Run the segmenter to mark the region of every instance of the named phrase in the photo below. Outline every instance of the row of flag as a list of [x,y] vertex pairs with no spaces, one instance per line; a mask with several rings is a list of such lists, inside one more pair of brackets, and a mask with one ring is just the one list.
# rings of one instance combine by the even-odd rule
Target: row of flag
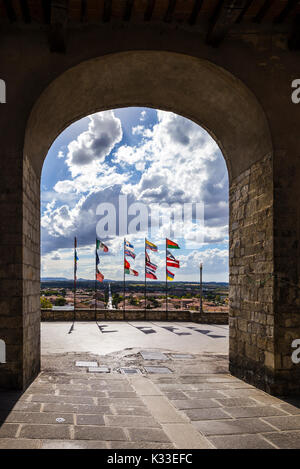
[[[158,266],[152,262],[149,255],[148,251],[157,252],[158,248],[155,244],[145,238],[145,277],[150,279],[157,280],[156,271]],[[173,280],[175,276],[167,267],[180,268],[180,262],[174,256],[170,251],[170,249],[180,249],[179,245],[173,241],[166,239],[166,274],[167,280]],[[137,276],[139,275],[137,271],[131,268],[126,256],[128,256],[135,259],[134,246],[125,239],[124,242],[124,264],[125,274]]]
[[[173,241],[166,239],[166,276],[167,280],[174,280],[175,274],[170,271],[167,267],[180,268],[180,261],[176,259],[169,249],[180,249],[179,245]],[[158,266],[151,261],[148,251],[157,252],[158,248],[155,244],[146,239],[145,240],[145,277],[150,279],[157,280],[156,271]],[[126,257],[130,257],[134,260],[136,256],[133,245],[124,238],[124,274],[138,276],[139,274],[136,270],[132,269],[130,264]],[[100,259],[99,251],[108,252],[109,248],[100,240],[96,238],[96,280],[103,283],[104,275],[99,271]],[[74,254],[74,277],[76,280],[77,268],[77,262],[79,259],[77,253],[77,241],[75,237]]]

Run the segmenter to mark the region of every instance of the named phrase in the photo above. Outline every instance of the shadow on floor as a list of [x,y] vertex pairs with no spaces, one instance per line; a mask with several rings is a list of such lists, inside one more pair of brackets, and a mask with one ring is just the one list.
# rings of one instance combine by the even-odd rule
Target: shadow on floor
[[21,397],[22,397],[23,393],[22,391],[10,391],[0,390],[0,428],[10,413],[18,402]]

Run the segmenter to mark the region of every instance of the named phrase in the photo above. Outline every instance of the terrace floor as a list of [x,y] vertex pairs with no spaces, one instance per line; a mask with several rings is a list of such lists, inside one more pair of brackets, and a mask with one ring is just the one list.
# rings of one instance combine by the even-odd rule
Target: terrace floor
[[[71,324],[61,323],[42,323],[43,346],[42,371],[25,393],[0,392],[0,448],[96,448],[103,449],[136,448],[164,449],[175,448],[185,449],[198,448],[300,448],[300,400],[285,400],[272,397],[228,374],[227,343],[228,328],[224,326],[201,325],[190,323],[114,323],[97,324],[93,323],[77,323],[69,335]],[[100,365],[108,368],[108,373],[90,372],[88,366],[76,367],[76,361],[95,361]],[[121,367],[140,370],[138,374],[120,374]],[[143,351],[149,351],[158,355],[147,356]]]

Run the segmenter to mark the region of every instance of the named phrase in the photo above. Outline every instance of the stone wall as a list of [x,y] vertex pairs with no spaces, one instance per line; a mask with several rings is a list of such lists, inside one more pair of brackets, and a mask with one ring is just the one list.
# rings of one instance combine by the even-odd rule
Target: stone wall
[[6,343],[6,364],[0,364],[0,387],[17,388],[22,387],[22,364],[23,356],[22,350],[23,340],[23,324],[22,295],[23,291],[22,276],[22,182],[22,160],[17,158],[18,150],[1,145],[0,152],[0,206],[1,212],[0,235],[0,338]]
[[35,173],[27,157],[25,155],[23,166],[23,351],[24,355],[23,374],[23,387],[27,387],[40,370],[40,264],[40,197],[36,195],[40,193],[40,182]]
[[230,312],[229,316],[230,336],[230,372],[270,392],[274,389],[275,350],[274,337],[274,292],[273,235],[273,201],[272,158],[268,155],[261,161],[253,165],[232,182],[230,189],[230,289]]
[[[97,310],[96,316],[94,311],[90,309],[77,309],[75,317],[77,321],[103,321],[107,320],[110,321],[137,320],[146,321],[192,321],[197,323],[212,324],[228,324],[228,314],[223,312],[203,313],[201,316],[198,312],[183,310],[170,310],[167,314],[165,310],[126,310],[124,313],[123,309],[113,310]],[[41,309],[41,317],[42,321],[74,321],[74,311],[66,310]]]

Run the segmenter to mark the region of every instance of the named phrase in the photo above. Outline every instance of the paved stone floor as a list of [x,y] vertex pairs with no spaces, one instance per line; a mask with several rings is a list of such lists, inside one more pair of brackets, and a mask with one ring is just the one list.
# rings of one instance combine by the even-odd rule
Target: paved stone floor
[[[227,354],[208,352],[194,353],[188,358],[174,357],[174,348],[166,347],[162,342],[159,347],[131,347],[104,355],[94,354],[87,351],[43,354],[42,371],[25,393],[0,392],[0,448],[97,448],[101,449],[136,448],[164,449],[175,448],[185,449],[198,448],[300,448],[300,399],[285,400],[270,396],[229,375]],[[89,373],[87,367],[75,367],[76,361],[94,361],[109,368],[111,373]],[[164,352],[166,359],[146,360],[140,355],[143,350]],[[164,374],[144,372],[146,366],[167,367],[172,373]],[[120,367],[139,368],[142,374],[134,375],[120,374]],[[177,353],[192,353],[179,345]],[[186,336],[178,336],[179,341]],[[211,326],[206,326],[206,330],[210,330]]]
[[41,328],[42,340],[42,353],[46,354],[79,351],[95,353],[100,355],[134,347],[144,347],[161,348],[162,344],[167,349],[189,353],[214,352],[228,354],[228,325],[212,325],[196,324],[192,322],[167,322],[157,321],[153,322],[131,321],[110,321],[103,323],[98,323],[99,327],[93,322],[76,322],[72,334],[68,333],[72,327],[72,322],[42,322]]

